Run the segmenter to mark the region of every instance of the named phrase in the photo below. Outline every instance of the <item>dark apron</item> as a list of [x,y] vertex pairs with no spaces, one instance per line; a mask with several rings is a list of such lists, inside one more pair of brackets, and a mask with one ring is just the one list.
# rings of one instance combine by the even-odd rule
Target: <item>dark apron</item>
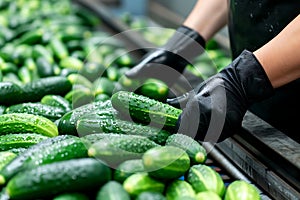
[[[229,22],[228,24],[232,54],[233,58],[237,57],[244,49],[254,51],[269,41],[274,37],[291,21],[300,13],[300,0],[232,0],[230,2]],[[252,112],[289,136],[299,142],[300,142],[300,78],[276,90],[275,96],[260,103],[253,105],[250,109]],[[300,54],[298,49],[295,49],[295,53]]]

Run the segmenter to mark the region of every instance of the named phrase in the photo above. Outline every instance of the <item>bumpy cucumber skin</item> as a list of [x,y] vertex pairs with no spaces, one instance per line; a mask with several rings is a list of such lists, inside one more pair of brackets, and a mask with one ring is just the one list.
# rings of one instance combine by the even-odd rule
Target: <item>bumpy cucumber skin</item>
[[181,134],[177,133],[177,134],[170,135],[166,141],[166,145],[169,145],[178,147],[186,151],[188,154],[191,160],[191,163],[194,164],[200,164],[205,163],[205,162],[207,158],[207,153],[205,149],[201,146],[201,144],[192,138],[186,135]]
[[33,133],[23,133],[18,134],[9,134],[0,136],[0,151],[5,151],[10,150],[16,148],[29,148],[29,147],[38,143],[48,138],[48,137],[39,134]]
[[111,98],[112,104],[114,108],[126,116],[130,117],[133,119],[142,123],[148,124],[151,123],[151,124],[173,130],[176,126],[179,115],[182,113],[182,110],[176,108],[169,105],[147,97],[140,95],[138,95],[132,92],[120,91],[113,94]]
[[245,200],[259,200],[261,199],[258,191],[256,187],[242,180],[236,180],[229,185],[226,191],[224,199],[227,200],[234,200],[238,199]]
[[62,109],[66,112],[69,112],[71,110],[71,106],[69,102],[63,97],[59,95],[48,95],[44,96],[41,100],[41,103],[47,105],[56,107],[60,107]]
[[117,182],[123,183],[125,180],[127,178],[133,174],[139,172],[145,172],[145,171],[142,159],[137,159],[133,160],[129,160],[125,161],[118,166],[114,172],[114,180],[119,181]]
[[88,158],[83,159],[76,159],[58,162],[41,166],[28,170],[21,172],[15,176],[11,179],[6,187],[6,191],[12,199],[35,199],[52,196],[64,192],[77,192],[85,190],[89,190],[98,188],[105,183],[111,179],[111,174],[110,170],[107,166],[100,162],[94,159]]
[[102,186],[100,190],[98,192],[96,198],[96,200],[130,200],[130,196],[129,195],[124,189],[122,185],[123,184],[121,184],[117,182],[112,180],[112,181],[107,182],[106,184]]
[[52,106],[39,103],[20,103],[22,104],[18,104],[7,107],[5,111],[6,114],[13,113],[25,113],[42,116],[49,119],[49,120],[54,121],[62,117],[66,112],[65,110],[59,107]]
[[44,117],[31,114],[23,113],[12,113],[10,114],[6,114],[0,115],[0,134],[19,133],[36,133],[50,137],[53,137],[58,135],[58,130],[56,125],[50,120]]
[[177,147],[169,146],[159,146],[161,147],[156,147],[151,149],[144,153],[143,157],[142,158],[145,169],[149,174],[151,176],[160,180],[169,180],[176,179],[182,176],[189,170],[190,166],[190,161],[189,157],[185,151]]
[[7,106],[12,105],[18,103],[20,103],[22,100],[23,91],[21,87],[14,83],[10,82],[0,82],[0,103],[1,105],[5,105]]
[[164,145],[167,139],[171,134],[171,133],[165,130],[161,130],[157,128],[135,123],[134,122],[122,120],[108,115],[102,115],[100,113],[93,115],[88,115],[78,120],[77,125],[77,131],[82,135],[96,133],[113,133],[131,135],[138,135],[146,137],[160,145]]
[[5,166],[12,160],[17,156],[16,154],[8,151],[2,151],[4,152],[0,152],[0,172],[4,166]]
[[23,153],[21,154],[13,160],[6,166],[3,169],[0,173],[0,179],[3,179],[3,182],[0,181],[0,185],[4,185],[11,178],[17,173],[26,169],[30,168],[49,163],[76,158],[87,157],[87,150],[85,145],[80,138],[74,136],[68,135],[62,135],[56,137],[47,139],[31,147]]
[[166,195],[167,199],[173,200],[177,199],[181,199],[183,197],[191,197],[191,198],[195,197],[196,194],[192,186],[187,182],[183,180],[174,180],[176,181],[172,181],[168,186],[166,190]]
[[225,192],[225,186],[223,181],[221,177],[218,173],[208,166],[201,164],[197,164],[199,165],[193,165],[189,170],[187,174],[187,179],[186,179],[193,187],[196,192],[211,191],[215,192],[217,194],[222,198]]

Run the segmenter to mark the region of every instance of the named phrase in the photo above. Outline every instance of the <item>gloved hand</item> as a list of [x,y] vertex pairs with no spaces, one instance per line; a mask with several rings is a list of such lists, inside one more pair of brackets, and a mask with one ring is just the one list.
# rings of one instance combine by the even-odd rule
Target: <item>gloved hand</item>
[[174,83],[184,70],[188,63],[192,62],[192,59],[203,52],[205,45],[205,41],[201,35],[197,32],[185,26],[180,26],[166,44],[160,48],[158,48],[145,55],[143,59],[134,67],[125,74],[128,78],[137,79],[156,78],[163,81],[170,86]]
[[[273,95],[274,90],[264,70],[259,62],[251,52],[244,50],[234,61],[221,71],[200,84],[198,88],[183,97],[178,98],[180,103],[182,99],[188,100],[184,109],[178,120],[178,132],[188,135],[196,139],[201,141],[220,142],[236,133],[240,127],[244,116],[248,108],[253,104],[269,97]],[[171,104],[178,103],[177,99],[175,99],[166,101]]]

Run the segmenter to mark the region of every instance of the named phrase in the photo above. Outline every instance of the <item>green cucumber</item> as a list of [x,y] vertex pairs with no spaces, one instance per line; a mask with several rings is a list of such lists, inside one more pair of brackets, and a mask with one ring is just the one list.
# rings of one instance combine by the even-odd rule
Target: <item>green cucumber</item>
[[40,28],[35,30],[34,30],[26,33],[21,36],[22,37],[17,40],[17,44],[26,44],[31,45],[40,43],[42,40],[42,38],[44,34],[44,30]]
[[55,37],[54,37],[50,40],[49,44],[51,48],[51,49],[53,52],[55,57],[59,60],[61,60],[68,57],[69,55],[68,49],[67,48],[64,44],[59,38]]
[[39,101],[46,95],[51,94],[60,95],[64,95],[72,89],[72,85],[69,80],[65,77],[59,76],[53,76],[49,77],[46,77],[26,84],[22,87],[23,91],[23,95],[18,98],[21,99],[21,102],[35,102]]
[[0,115],[0,134],[2,135],[12,133],[36,133],[47,136],[52,137],[57,136],[58,134],[58,130],[56,125],[50,120],[44,117],[31,114],[23,113],[12,113],[10,114],[6,114]]
[[67,76],[67,77],[70,81],[72,84],[73,85],[81,85],[89,89],[93,88],[92,87],[92,83],[84,76],[80,74],[76,73],[77,74],[73,73]]
[[72,109],[70,103],[63,97],[59,95],[48,95],[44,96],[41,100],[41,103],[47,105],[61,108],[62,109],[66,112],[68,112]]
[[0,152],[0,171],[10,162],[17,156],[16,154],[8,151],[2,151],[4,152]]
[[110,100],[107,101],[103,102],[93,102],[89,104],[84,105],[74,109],[71,111],[65,114],[61,119],[58,125],[58,130],[60,134],[78,135],[76,127],[77,120],[84,116],[85,115],[95,112],[98,112],[108,108],[112,108]]
[[103,102],[107,100],[110,100],[110,96],[106,94],[102,93],[104,94],[100,94],[96,95],[94,101],[98,102],[96,101],[102,101]]
[[139,93],[152,99],[159,100],[157,101],[165,102],[167,98],[169,91],[169,89],[167,85],[163,82],[157,79],[147,79],[139,89]]
[[52,64],[48,61],[47,60],[45,57],[40,57],[36,59],[36,63],[38,74],[39,76],[43,78],[44,77],[54,76],[55,75],[54,72],[54,68]]
[[145,137],[140,136],[126,135],[115,135],[120,137],[109,138],[111,139],[104,138],[91,145],[88,150],[88,155],[91,157],[95,157],[107,163],[112,166],[116,166],[123,162],[127,160],[134,159],[138,159],[142,157],[143,153],[152,148],[159,145]]
[[107,78],[111,81],[118,81],[119,77],[120,77],[120,73],[118,68],[114,66],[111,66],[106,69],[106,74]]
[[186,151],[188,154],[190,158],[192,164],[200,164],[205,163],[205,162],[207,158],[207,153],[205,149],[201,145],[201,144],[189,136],[177,133],[177,134],[170,135],[166,141],[166,145],[169,145],[178,147]]
[[145,170],[149,173],[149,175],[160,180],[169,180],[176,179],[182,176],[189,170],[190,166],[190,160],[188,154],[183,150],[177,147],[171,146],[159,146],[161,147],[156,147],[149,150],[145,152],[142,158]]
[[110,96],[112,95],[114,88],[115,87],[114,82],[105,77],[100,77],[93,82],[92,90],[94,94],[95,95],[102,94],[106,94]]
[[8,151],[14,153],[18,155],[23,153],[28,150],[27,149],[27,148],[15,148],[11,149]]
[[3,105],[12,105],[18,103],[20,103],[22,98],[23,92],[22,88],[15,83],[11,82],[0,82],[0,104]]
[[156,125],[170,129],[175,129],[176,125],[179,115],[181,114],[182,110],[176,108],[169,105],[147,97],[140,95],[135,94],[132,92],[122,91],[113,94],[111,99],[113,107],[120,112],[125,115],[137,121],[148,124],[150,123]]
[[1,135],[0,138],[0,151],[8,151],[15,148],[29,148],[29,147],[38,143],[48,138],[48,137],[39,134],[33,133],[21,133],[17,134],[13,134]]
[[[210,191],[205,191],[203,192],[197,193],[195,197],[196,200],[208,200],[206,199],[213,200],[222,200],[220,196],[214,192]],[[238,199],[240,199],[239,197]]]
[[65,194],[60,194],[54,197],[53,200],[89,200],[88,196],[84,195],[86,194],[80,193],[63,193]]
[[114,117],[116,110],[110,110],[101,112],[89,114],[80,118],[76,124],[78,134],[83,135],[95,133],[113,133],[131,135],[138,135],[146,137],[155,142],[162,145],[165,143],[170,134],[168,131],[149,126],[145,126],[141,124],[137,124],[133,122],[122,120]]
[[58,137],[60,136],[48,139],[47,139],[31,147],[26,151],[22,154],[17,157],[8,165],[0,172],[0,185],[4,184],[12,177],[16,174],[27,169],[50,163],[66,160],[77,158],[87,157],[87,149],[82,139],[74,136]]
[[[74,90],[72,90],[65,95],[64,98],[69,101],[72,105],[73,109],[77,108],[82,106],[93,102],[94,98],[94,96],[92,92],[89,88],[83,87],[85,86],[75,85],[77,86],[72,89]],[[77,87],[78,86],[80,87]]]
[[33,79],[32,75],[29,70],[26,66],[22,66],[18,71],[18,76],[22,83],[24,84],[29,83],[33,81]]
[[96,199],[97,200],[130,200],[130,196],[129,195],[125,190],[121,184],[115,181],[111,180],[101,187],[97,194]]
[[147,191],[154,192],[163,193],[163,192],[165,188],[165,184],[162,182],[151,177],[146,173],[135,173],[126,179],[123,184],[124,189],[130,194],[133,198],[137,196],[143,192]]
[[61,68],[65,68],[77,70],[79,71],[80,70],[84,67],[84,63],[79,59],[74,57],[69,57],[71,56],[67,57],[66,57],[60,60],[59,65]]
[[229,185],[227,188],[224,199],[227,200],[237,200],[235,199],[244,200],[259,200],[261,199],[260,196],[258,189],[253,185],[245,181],[241,180],[237,180],[233,182],[229,184]]
[[47,105],[40,103],[23,103],[21,104],[17,104],[7,107],[5,111],[6,114],[15,113],[24,113],[31,114],[35,115],[42,116],[49,119],[49,120],[54,121],[62,117],[66,112],[65,110],[59,107]]
[[211,191],[215,192],[217,194],[222,198],[225,192],[225,186],[223,181],[220,175],[214,170],[210,167],[202,164],[197,164],[199,165],[193,165],[189,170],[187,174],[187,180],[193,187],[196,192]]
[[196,194],[192,186],[187,182],[183,180],[173,180],[168,186],[166,190],[166,196],[168,200],[179,200],[183,198],[184,197],[191,197],[191,198],[195,197]]
[[115,180],[121,183],[123,183],[125,180],[127,178],[133,174],[138,172],[142,172],[146,171],[144,169],[143,161],[140,159],[136,159],[132,160],[128,160],[123,162],[119,165],[117,167],[115,170],[113,175],[114,179]]
[[[6,74],[3,76],[3,82],[12,82],[12,83],[17,85],[20,86],[23,84],[19,78],[17,74],[11,72]],[[18,102],[18,101],[19,100],[15,101]]]
[[32,55],[32,57],[35,59],[37,59],[41,57],[45,59],[48,63],[53,64],[54,64],[54,59],[52,53],[52,52],[42,45],[38,45],[40,44],[33,46]]
[[3,74],[12,73],[17,73],[18,71],[18,67],[13,63],[1,61],[1,56],[0,59],[0,70],[1,70]]
[[7,106],[0,105],[0,115],[4,114],[6,107]]
[[141,193],[136,197],[136,199],[134,200],[166,200],[166,198],[167,197],[163,196],[163,194],[156,192],[152,192],[146,191]]
[[82,159],[75,159],[48,164],[24,171],[19,173],[11,179],[6,187],[6,190],[10,198],[15,199],[37,199],[54,196],[60,193],[73,192],[87,191],[101,187],[105,183],[111,179],[111,174],[110,170],[107,166],[100,162],[94,159],[88,158]]

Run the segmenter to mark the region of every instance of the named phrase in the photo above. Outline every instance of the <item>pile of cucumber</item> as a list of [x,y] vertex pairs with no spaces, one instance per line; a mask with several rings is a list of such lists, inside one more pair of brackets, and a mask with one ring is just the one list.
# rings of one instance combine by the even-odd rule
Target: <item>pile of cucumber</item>
[[155,199],[252,199],[259,199],[259,195],[255,187],[243,181],[236,181],[227,187],[216,171],[206,165],[207,153],[200,143],[188,136],[175,132],[177,119],[182,111],[164,103],[168,93],[168,88],[164,83],[154,79],[147,80],[142,84],[135,80],[131,80],[122,75],[135,64],[134,58],[126,52],[125,46],[102,29],[100,20],[87,11],[68,0],[14,0],[0,0],[0,174],[0,199],[25,199],[85,200],[90,199],[117,200],[136,199],[140,200]]

